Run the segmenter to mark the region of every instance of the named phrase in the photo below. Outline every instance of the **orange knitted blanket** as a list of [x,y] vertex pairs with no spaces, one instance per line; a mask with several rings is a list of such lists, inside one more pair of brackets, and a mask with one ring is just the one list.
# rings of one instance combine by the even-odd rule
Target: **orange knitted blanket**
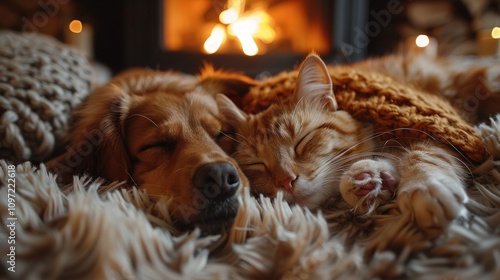
[[[444,143],[453,145],[462,155],[475,163],[480,163],[488,157],[483,144],[472,126],[460,117],[459,112],[454,109],[447,100],[434,95],[403,84],[381,73],[347,66],[336,66],[329,69],[334,87],[334,93],[340,109],[350,112],[357,120],[373,122],[377,131],[389,131],[401,141],[405,139],[435,139]],[[277,100],[288,97],[294,90],[298,71],[291,71],[282,73],[262,81],[252,88],[243,101],[243,110],[253,113],[263,110]]]

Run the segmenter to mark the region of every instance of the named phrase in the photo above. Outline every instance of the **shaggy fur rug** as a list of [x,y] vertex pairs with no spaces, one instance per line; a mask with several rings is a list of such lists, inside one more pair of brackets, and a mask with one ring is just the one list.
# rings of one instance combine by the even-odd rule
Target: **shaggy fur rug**
[[255,199],[247,194],[241,195],[241,206],[232,228],[223,234],[215,236],[201,236],[197,230],[186,233],[178,232],[173,226],[167,211],[168,200],[154,202],[144,193],[132,188],[124,188],[120,182],[108,185],[82,177],[75,177],[72,185],[63,192],[56,182],[56,176],[47,172],[43,165],[36,167],[28,162],[15,166],[0,160],[0,214],[3,225],[0,229],[0,277],[10,279],[386,279],[500,279],[500,114],[489,122],[475,127],[491,157],[472,172],[474,179],[467,190],[472,198],[468,204],[469,214],[458,219],[439,237],[431,240],[409,225],[410,214],[401,214],[393,204],[383,205],[380,214],[364,217],[355,216],[348,210],[337,209],[330,212],[314,213],[296,206],[290,206],[279,197],[273,200],[265,198]]

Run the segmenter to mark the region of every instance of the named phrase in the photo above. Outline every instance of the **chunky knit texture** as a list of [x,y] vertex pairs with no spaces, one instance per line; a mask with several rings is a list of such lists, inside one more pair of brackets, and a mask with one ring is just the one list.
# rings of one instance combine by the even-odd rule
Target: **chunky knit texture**
[[71,113],[73,109],[79,105],[90,92],[92,76],[91,66],[83,54],[51,38],[38,34],[25,34],[3,31],[0,35],[0,158],[15,162],[20,162],[28,160],[39,161],[47,159],[63,143],[62,139],[67,132]]
[[[377,131],[390,131],[400,141],[419,139],[435,139],[447,144],[451,144],[470,161],[477,163],[484,161],[488,156],[483,144],[471,125],[461,118],[459,113],[452,107],[448,101],[437,96],[403,84],[385,75],[376,72],[349,66],[336,66],[329,68],[334,88],[334,93],[340,109],[347,111],[359,120],[373,122]],[[262,81],[250,91],[244,99],[243,109],[248,112],[255,113],[265,109],[278,100],[283,103],[293,92],[296,83],[297,71],[282,73]]]

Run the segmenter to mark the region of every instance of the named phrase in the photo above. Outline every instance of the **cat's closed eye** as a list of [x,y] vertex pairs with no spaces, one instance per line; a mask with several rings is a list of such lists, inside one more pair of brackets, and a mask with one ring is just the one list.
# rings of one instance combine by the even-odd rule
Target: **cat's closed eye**
[[311,139],[312,137],[311,133],[309,133],[307,134],[299,140],[295,147],[295,152],[297,155],[301,155],[302,154],[305,147]]
[[323,156],[328,155],[332,152],[333,146],[333,136],[331,132],[325,129],[315,129],[310,132],[299,141],[295,148],[295,151],[298,157],[305,156],[309,154],[313,154],[319,156]]

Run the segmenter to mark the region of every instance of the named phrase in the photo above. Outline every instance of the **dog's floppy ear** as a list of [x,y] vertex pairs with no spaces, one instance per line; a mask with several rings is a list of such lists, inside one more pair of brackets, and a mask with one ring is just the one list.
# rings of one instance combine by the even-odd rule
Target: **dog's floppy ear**
[[93,177],[103,177],[111,181],[120,180],[118,181],[127,180],[131,163],[126,150],[122,128],[123,120],[128,111],[131,97],[126,94],[117,86],[113,84],[109,84],[96,90],[89,98],[85,104],[77,113],[74,127],[69,142],[69,146],[65,152],[47,163],[49,170],[57,174],[64,181],[70,181],[73,175],[89,174]]
[[230,98],[238,107],[242,107],[244,97],[249,91],[251,87],[256,85],[258,83],[253,79],[240,73],[216,70],[211,66],[207,64],[204,67],[199,77],[199,86],[203,88],[205,91],[213,94],[222,93]]

